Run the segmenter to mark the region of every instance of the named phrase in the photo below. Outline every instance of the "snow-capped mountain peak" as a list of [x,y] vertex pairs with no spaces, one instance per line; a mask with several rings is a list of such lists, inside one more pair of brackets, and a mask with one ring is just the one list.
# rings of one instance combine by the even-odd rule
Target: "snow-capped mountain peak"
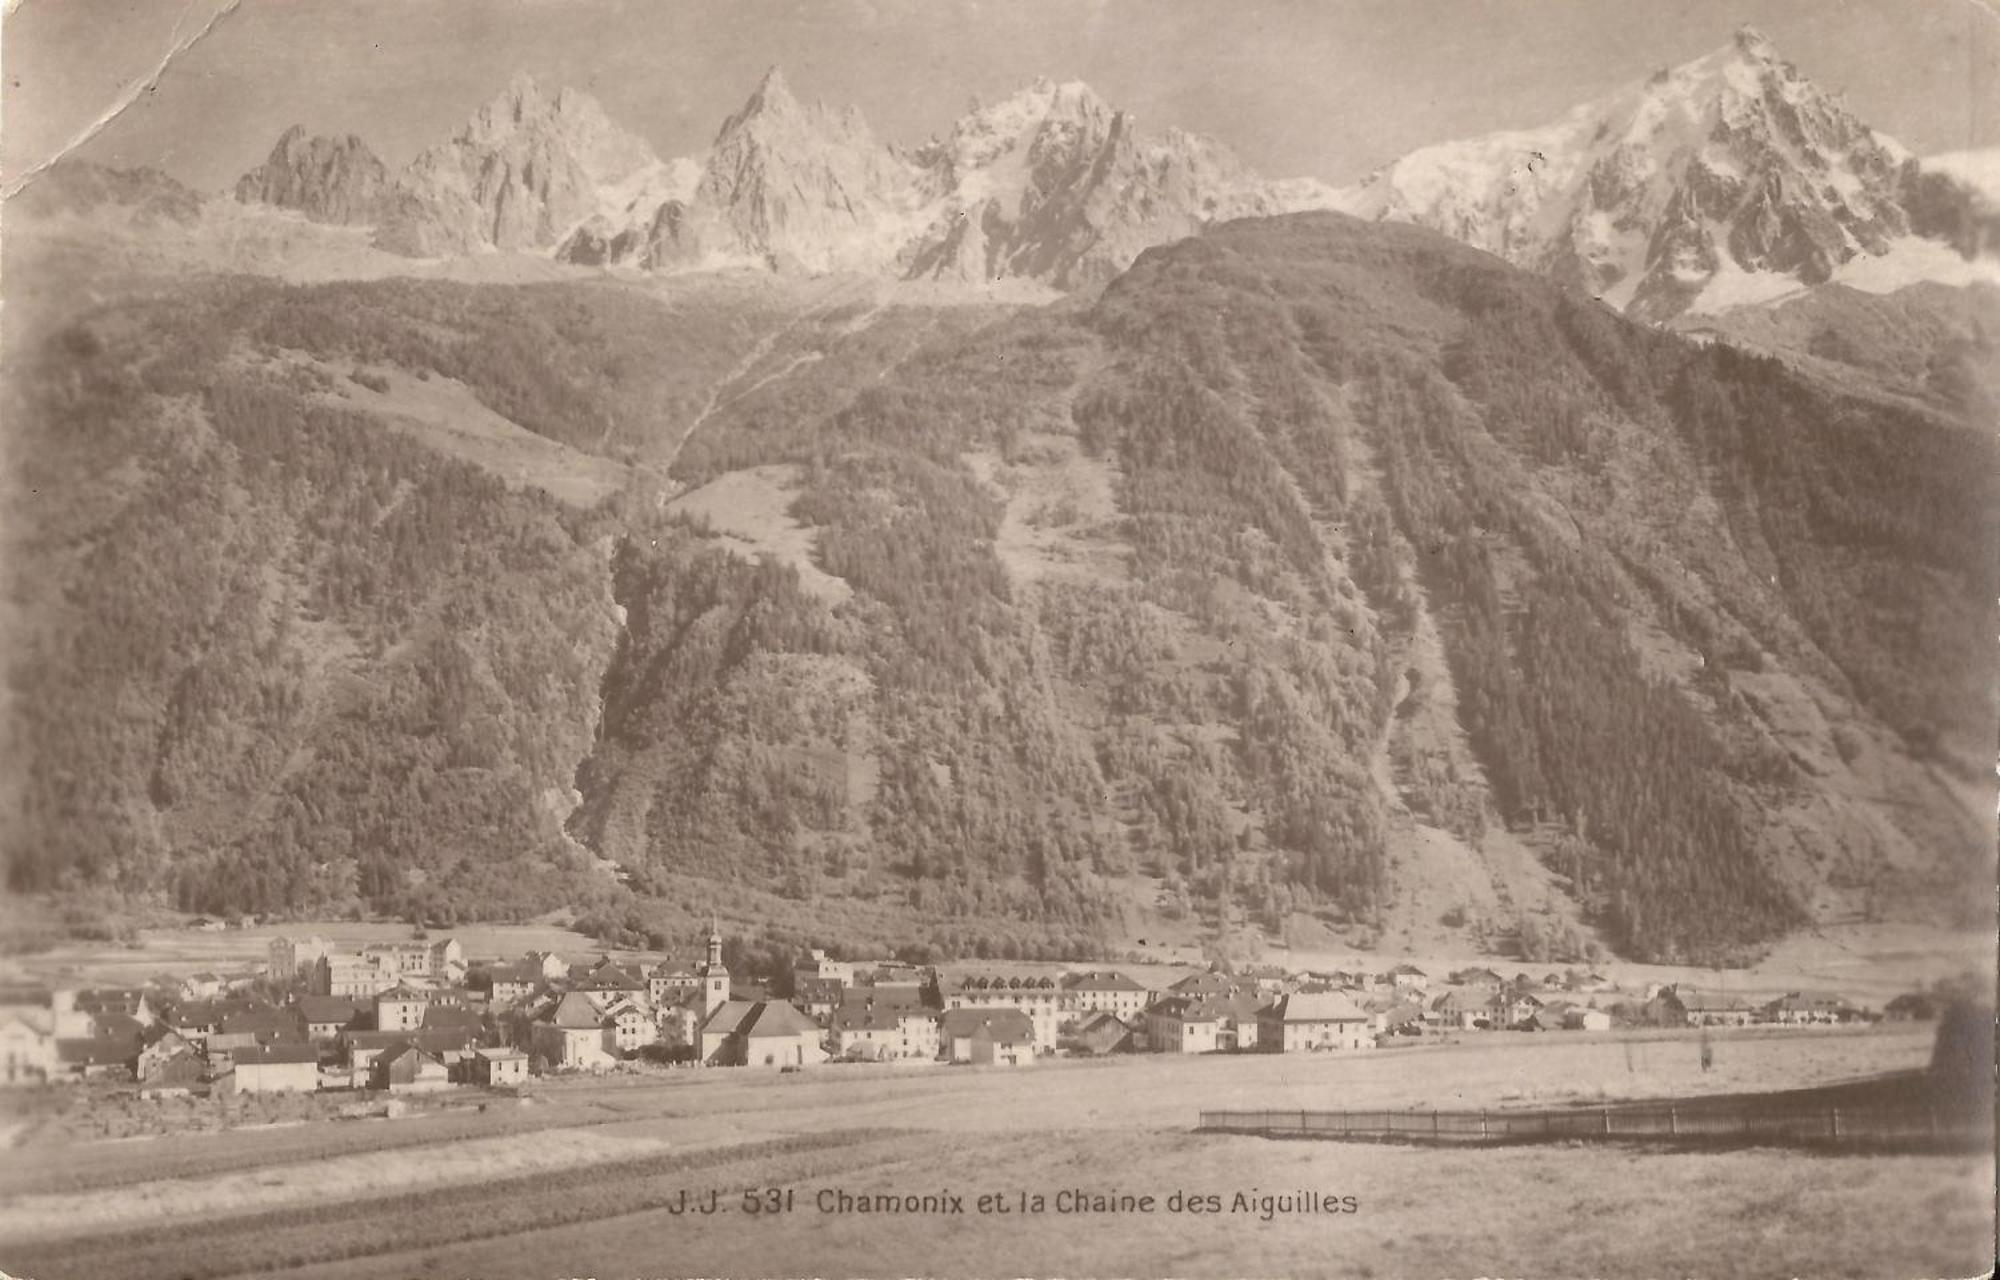
[[1911,230],[1903,202],[1908,152],[1869,128],[1799,73],[1760,32],[1745,26],[1727,45],[1576,110],[1547,125],[1423,148],[1395,162],[1339,196],[1349,212],[1424,224],[1526,266],[1556,274],[1648,319],[1740,301],[1758,290],[1820,283],[1857,254],[1881,254]]

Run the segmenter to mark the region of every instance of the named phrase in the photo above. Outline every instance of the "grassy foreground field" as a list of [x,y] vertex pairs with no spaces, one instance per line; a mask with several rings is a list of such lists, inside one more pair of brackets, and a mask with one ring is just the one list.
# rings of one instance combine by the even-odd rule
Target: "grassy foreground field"
[[[1699,1153],[1573,1146],[1464,1150],[1273,1141],[1189,1133],[1200,1107],[1479,1106],[1591,1096],[1614,1080],[1625,1097],[1823,1083],[1923,1063],[1929,1039],[1921,1032],[1755,1036],[1718,1042],[1716,1070],[1703,1074],[1689,1039],[1514,1036],[1350,1058],[1143,1059],[1005,1070],[832,1068],[788,1077],[717,1071],[551,1086],[542,1105],[451,1120],[301,1127],[289,1145],[270,1132],[79,1147],[66,1190],[38,1195],[26,1176],[0,1180],[0,1267],[17,1276],[61,1277],[624,1276],[799,1274],[1856,1276],[1977,1274],[1992,1260],[1992,1160],[1970,1155],[1829,1155],[1771,1148]],[[825,1212],[836,1193],[959,1197],[912,1213]],[[1114,1212],[1064,1212],[1058,1193],[1145,1197]],[[748,1214],[741,1196],[754,1187],[793,1191],[787,1212]],[[714,1215],[673,1213],[683,1191],[698,1201],[713,1190],[722,1206]],[[422,1125],[437,1125],[434,1142],[411,1139]]]

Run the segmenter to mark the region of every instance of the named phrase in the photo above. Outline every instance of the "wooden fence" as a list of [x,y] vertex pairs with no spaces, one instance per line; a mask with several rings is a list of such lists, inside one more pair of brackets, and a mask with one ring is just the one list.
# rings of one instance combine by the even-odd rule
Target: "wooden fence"
[[1198,1131],[1284,1137],[1464,1144],[1567,1140],[1661,1142],[1714,1145],[1747,1144],[1800,1144],[1903,1147],[1977,1146],[1993,1141],[1991,1123],[1947,1115],[1932,1107],[1769,1107],[1703,1104],[1534,1110],[1426,1111],[1201,1111]]

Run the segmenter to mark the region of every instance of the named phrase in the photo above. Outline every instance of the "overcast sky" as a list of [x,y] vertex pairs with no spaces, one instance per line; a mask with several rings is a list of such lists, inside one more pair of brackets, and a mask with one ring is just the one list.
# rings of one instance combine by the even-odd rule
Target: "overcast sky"
[[[1349,181],[1416,145],[1548,120],[1574,104],[1726,43],[1738,23],[1753,22],[1811,79],[1843,94],[1863,119],[1921,153],[2000,145],[2000,13],[1981,0],[1138,0],[245,0],[81,153],[106,164],[153,164],[202,189],[219,189],[261,160],[284,127],[359,135],[394,166],[447,135],[519,70],[595,93],[612,116],[668,157],[701,152],[768,65],[780,65],[798,96],[859,106],[880,138],[913,144],[945,129],[976,95],[992,101],[1040,75],[1086,81],[1149,128],[1177,125],[1218,136],[1265,174]],[[0,166],[9,178],[47,157],[149,75],[176,35],[189,35],[228,0],[20,0],[1,33]]]

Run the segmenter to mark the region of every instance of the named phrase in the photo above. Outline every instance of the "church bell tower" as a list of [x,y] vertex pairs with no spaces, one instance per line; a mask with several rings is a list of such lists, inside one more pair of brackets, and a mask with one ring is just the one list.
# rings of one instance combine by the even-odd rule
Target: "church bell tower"
[[722,941],[719,930],[719,924],[713,924],[707,943],[707,954],[700,973],[703,983],[705,1001],[704,1016],[710,1015],[729,999],[730,977],[722,959]]

